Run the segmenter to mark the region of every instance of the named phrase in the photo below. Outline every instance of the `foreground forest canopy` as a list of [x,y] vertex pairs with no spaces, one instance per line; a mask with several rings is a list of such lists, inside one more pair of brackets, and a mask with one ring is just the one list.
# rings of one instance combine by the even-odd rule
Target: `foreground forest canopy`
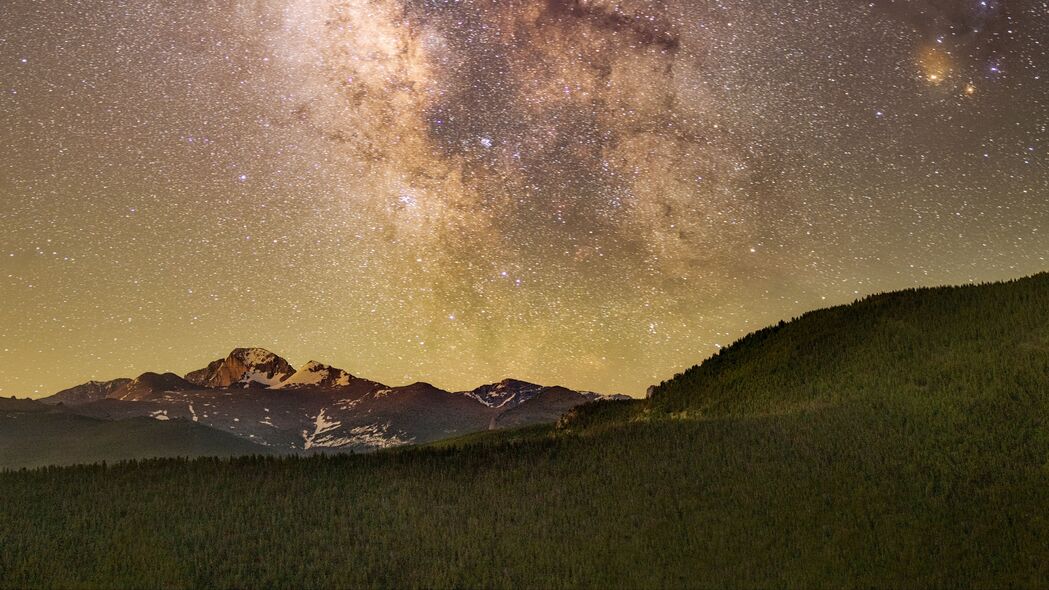
[[752,334],[703,363],[660,385],[649,401],[595,403],[579,407],[554,426],[472,436],[420,448],[362,456],[165,460],[8,472],[0,477],[0,587],[476,587],[971,586],[1037,586],[1049,576],[1049,274],[1007,283],[892,293],[813,313]]

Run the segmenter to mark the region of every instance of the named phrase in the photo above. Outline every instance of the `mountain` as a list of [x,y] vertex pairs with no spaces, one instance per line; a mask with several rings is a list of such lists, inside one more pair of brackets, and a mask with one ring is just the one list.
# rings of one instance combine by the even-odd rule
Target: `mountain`
[[[650,399],[582,404],[554,425],[476,433],[455,440],[364,456],[325,456],[158,462],[101,468],[67,468],[0,474],[0,530],[6,531],[0,567],[8,587],[222,587],[689,588],[1023,588],[1044,586],[1049,576],[1049,417],[1049,273],[1006,283],[910,290],[865,298],[852,304],[819,310],[750,334],[699,364],[655,386]],[[322,440],[331,421],[326,410],[314,429]],[[436,393],[421,383],[410,395],[436,399]],[[392,397],[396,393],[363,392],[351,399]]]
[[498,412],[492,416],[491,429],[506,428],[514,428],[538,424],[555,422],[566,412],[577,406],[593,401],[629,400],[629,396],[617,395],[608,396],[589,392],[576,391],[557,386],[549,387],[512,379],[507,379],[497,383],[485,385],[461,394],[476,400]]
[[[271,449],[290,452],[362,452],[411,444],[421,444],[489,429],[557,421],[558,411],[596,400],[614,399],[596,394],[548,387],[510,379],[465,392],[448,392],[422,382],[396,388],[355,376],[343,370],[312,360],[296,372],[286,360],[262,348],[240,348],[183,378],[171,373],[145,373],[132,380],[118,380],[113,388],[87,384],[80,388],[88,392],[70,410],[89,418],[120,421],[143,417],[163,421],[184,419],[228,433]],[[57,394],[43,400],[53,404],[70,395]],[[513,416],[500,420],[500,415],[513,410]]]
[[156,397],[165,394],[194,389],[194,385],[173,373],[166,373],[160,374],[147,372],[117,388],[110,393],[106,398],[130,401],[139,401]]
[[509,409],[526,401],[539,394],[543,387],[532,383],[511,379],[506,379],[497,383],[484,385],[463,394],[473,398],[485,405],[492,408]]
[[284,359],[267,350],[260,348],[236,348],[226,358],[213,361],[206,367],[189,373],[184,377],[188,382],[207,388],[242,387],[274,387],[295,373],[294,368]]
[[317,388],[335,388],[348,386],[357,378],[342,370],[314,361],[309,362],[275,387],[288,389],[312,387]]
[[165,421],[142,417],[118,422],[84,416],[62,407],[29,400],[0,399],[0,467],[16,468],[164,457],[176,457],[262,455],[273,452],[236,436],[184,420]]
[[495,416],[492,425],[492,429],[517,428],[538,424],[553,423],[566,413],[575,408],[588,402],[603,399],[615,400],[630,399],[626,396],[612,396],[608,398],[588,392],[579,392],[560,387],[542,387],[520,401],[511,405],[507,410]]
[[92,381],[66,389],[40,400],[46,403],[63,403],[69,405],[75,405],[100,400],[110,396],[116,390],[130,383],[132,379],[120,378],[109,381]]

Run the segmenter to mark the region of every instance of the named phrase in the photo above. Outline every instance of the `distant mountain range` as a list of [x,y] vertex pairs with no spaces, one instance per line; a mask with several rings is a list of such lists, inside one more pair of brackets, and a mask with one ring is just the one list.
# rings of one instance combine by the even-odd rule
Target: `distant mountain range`
[[[425,443],[479,431],[552,422],[576,406],[593,401],[629,398],[534,384],[510,379],[461,392],[444,391],[424,382],[394,387],[352,375],[344,370],[313,361],[296,370],[285,358],[261,348],[237,348],[228,355],[185,375],[147,372],[133,379],[125,378],[104,382],[92,381],[59,392],[38,401],[69,415],[100,421],[120,421],[147,418],[157,421],[186,421],[220,431],[272,452],[367,451],[409,444]],[[46,415],[34,406],[32,416]]]

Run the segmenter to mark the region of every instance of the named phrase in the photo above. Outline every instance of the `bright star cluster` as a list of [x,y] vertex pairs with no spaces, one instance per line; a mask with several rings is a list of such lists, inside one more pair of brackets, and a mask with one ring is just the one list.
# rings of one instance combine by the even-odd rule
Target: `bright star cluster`
[[79,382],[159,370],[186,372],[239,346],[264,346],[299,364],[314,358],[393,385],[422,379],[448,389],[463,389],[507,377],[634,396],[757,327],[874,292],[923,285],[1006,279],[1049,269],[1049,4],[1041,0],[790,1],[658,0],[273,0],[204,3],[10,0],[0,10],[0,394],[42,395]]

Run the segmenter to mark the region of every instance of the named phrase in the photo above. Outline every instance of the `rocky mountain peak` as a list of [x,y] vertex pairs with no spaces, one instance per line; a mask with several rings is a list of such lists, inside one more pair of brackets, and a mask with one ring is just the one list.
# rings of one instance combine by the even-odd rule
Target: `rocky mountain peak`
[[280,388],[301,388],[305,387],[328,388],[344,387],[349,385],[357,378],[344,370],[311,360],[279,385]]
[[283,358],[263,348],[235,348],[226,358],[213,361],[207,367],[189,373],[185,376],[186,380],[197,385],[210,388],[243,387],[254,387],[269,388],[278,386],[295,373],[295,369]]

